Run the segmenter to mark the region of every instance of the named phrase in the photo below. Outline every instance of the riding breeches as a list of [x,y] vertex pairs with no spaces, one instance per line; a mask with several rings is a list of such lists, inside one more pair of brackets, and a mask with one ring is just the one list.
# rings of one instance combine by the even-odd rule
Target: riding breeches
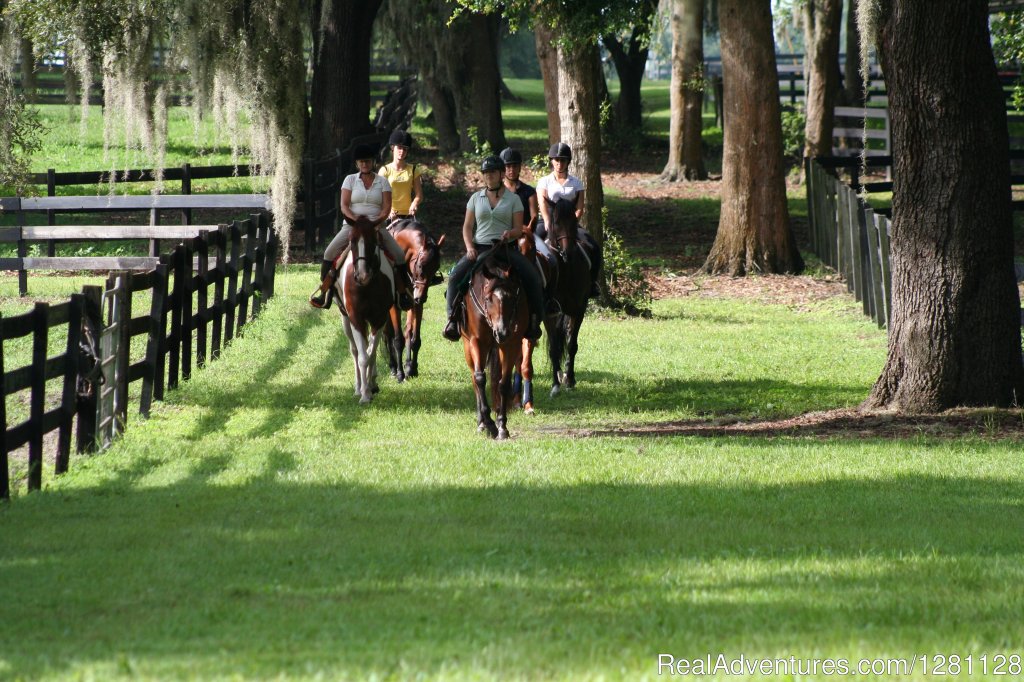
[[[531,314],[540,316],[544,314],[545,307],[541,280],[537,268],[518,252],[510,249],[508,255],[512,265],[523,282]],[[448,317],[452,315],[458,295],[465,291],[465,287],[468,283],[468,275],[476,263],[463,256],[450,271],[446,296]],[[482,252],[489,248],[481,245],[477,252]]]
[[[349,245],[352,229],[352,225],[344,224],[342,228],[326,248],[324,254],[324,260],[333,262]],[[381,246],[389,253],[396,264],[404,264],[406,259],[404,251],[387,229],[378,228],[377,233]]]

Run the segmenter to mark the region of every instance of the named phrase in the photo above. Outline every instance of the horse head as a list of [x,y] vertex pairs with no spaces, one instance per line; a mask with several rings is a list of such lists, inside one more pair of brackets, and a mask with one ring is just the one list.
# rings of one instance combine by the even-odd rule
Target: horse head
[[496,253],[492,253],[482,262],[478,272],[481,276],[477,278],[480,282],[478,293],[474,292],[474,303],[492,331],[495,339],[499,344],[504,342],[512,332],[516,322],[518,310],[518,304],[522,289],[518,276],[511,264]]
[[522,229],[522,235],[518,241],[518,248],[520,252],[528,261],[533,262],[537,252],[534,237],[534,232],[532,226],[528,225],[524,225]]
[[547,226],[548,234],[547,240],[553,251],[557,253],[562,262],[567,262],[572,252],[577,246],[578,231],[579,227],[576,215],[574,202],[561,198],[556,203],[546,199],[551,217],[551,224]]
[[443,234],[436,242],[423,224],[414,218],[397,220],[388,228],[401,246],[406,252],[413,286],[412,296],[414,303],[421,305],[427,301],[429,287],[441,280],[436,276],[440,268],[441,246],[446,242]]
[[378,239],[375,227],[365,217],[360,217],[352,227],[350,242],[353,264],[353,276],[357,286],[367,286],[380,268],[380,253],[378,247]]

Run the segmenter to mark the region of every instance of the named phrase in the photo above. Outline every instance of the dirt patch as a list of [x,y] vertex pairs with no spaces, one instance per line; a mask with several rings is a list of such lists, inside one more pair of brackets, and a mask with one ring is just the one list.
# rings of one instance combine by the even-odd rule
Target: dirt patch
[[844,409],[808,413],[785,419],[769,420],[745,420],[733,415],[722,415],[710,418],[643,424],[620,424],[604,428],[551,430],[556,433],[576,437],[609,436],[641,437],[690,436],[803,437],[821,439],[902,439],[916,436],[951,439],[971,435],[990,440],[1005,440],[1024,441],[1024,409],[977,409],[959,408],[936,414],[902,415],[886,412],[868,412],[855,409]]
[[740,298],[793,306],[803,306],[848,294],[845,282],[837,275],[820,278],[801,276],[769,275],[744,277],[708,276],[696,270],[664,274],[649,269],[646,274],[655,298],[682,298],[694,296],[705,298]]

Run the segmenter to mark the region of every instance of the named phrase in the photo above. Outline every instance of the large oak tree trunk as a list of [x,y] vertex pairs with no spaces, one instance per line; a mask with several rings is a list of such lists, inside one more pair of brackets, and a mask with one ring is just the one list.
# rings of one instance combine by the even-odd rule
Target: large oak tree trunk
[[35,102],[37,85],[36,71],[35,67],[36,63],[32,41],[23,37],[20,41],[20,48],[22,87],[22,92],[27,102],[31,103]]
[[558,48],[559,95],[561,140],[569,144],[573,153],[571,172],[581,178],[585,186],[584,209],[581,223],[599,242],[603,241],[602,219],[603,193],[599,166],[601,150],[599,103],[598,97],[601,74],[597,43]]
[[673,41],[672,54],[672,70],[670,92],[670,126],[669,159],[662,173],[662,178],[669,181],[684,180],[705,180],[707,176],[702,150],[703,80],[703,40],[704,0],[673,0],[671,21]]
[[1008,138],[1005,105],[992,54],[986,0],[957,0],[937,11],[932,0],[885,0],[879,17],[881,61],[886,78],[894,141],[893,223],[891,236],[892,310],[887,362],[865,406],[911,412],[934,411],[960,405],[1008,406],[1024,399],[1024,373],[1021,360],[1020,303],[1013,268],[1013,234],[1009,184]]
[[534,28],[536,51],[542,75],[546,113],[547,117],[549,144],[561,140],[558,91],[558,59],[557,50],[553,44],[554,36],[553,30],[541,21],[537,21]]
[[791,273],[801,271],[803,264],[790,227],[786,196],[779,97],[770,0],[718,0],[723,69],[724,142],[720,221],[715,241],[703,268],[710,274],[723,273],[736,276],[752,273]]
[[804,157],[830,155],[832,150],[832,133],[834,125],[834,109],[839,89],[839,42],[843,12],[843,0],[807,0],[805,7],[805,34],[807,42],[807,60],[809,64],[806,103],[806,139]]
[[841,98],[844,104],[851,106],[861,106],[864,102],[864,85],[860,69],[860,35],[857,23],[857,7],[860,0],[847,0],[846,32],[846,61],[844,67],[844,80]]
[[310,99],[311,107],[307,155],[314,158],[328,155],[347,146],[352,138],[371,131],[370,111],[370,69],[369,56],[371,52],[372,28],[382,0],[363,0],[359,2],[341,2],[329,0],[329,11],[321,13],[322,0],[316,0],[311,11],[313,34],[313,68]]

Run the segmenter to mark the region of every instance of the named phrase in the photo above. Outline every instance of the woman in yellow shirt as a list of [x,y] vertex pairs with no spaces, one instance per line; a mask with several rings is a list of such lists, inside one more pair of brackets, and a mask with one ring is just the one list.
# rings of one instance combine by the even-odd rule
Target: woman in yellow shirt
[[412,136],[408,132],[396,129],[390,136],[389,143],[392,151],[393,161],[382,168],[378,173],[388,180],[392,188],[392,207],[388,218],[389,222],[405,218],[414,218],[423,196],[421,180],[422,169],[415,164],[407,164],[406,159],[413,142]]

